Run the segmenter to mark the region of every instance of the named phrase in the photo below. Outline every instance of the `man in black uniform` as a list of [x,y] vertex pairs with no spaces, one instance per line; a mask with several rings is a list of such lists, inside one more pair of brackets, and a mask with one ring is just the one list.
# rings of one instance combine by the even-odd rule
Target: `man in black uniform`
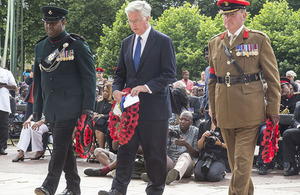
[[284,176],[288,176],[297,175],[299,174],[299,170],[297,164],[295,160],[295,156],[297,153],[296,146],[300,147],[300,102],[296,103],[296,106],[291,126],[291,129],[287,129],[283,134],[283,161],[288,164],[284,171]]
[[[281,77],[280,79],[281,85],[281,97],[280,110],[280,114],[293,114],[296,106],[296,104],[299,100],[300,102],[300,94],[295,94],[291,92],[290,87],[290,79],[289,79],[285,77]],[[282,136],[283,134],[283,132],[288,128],[290,124],[286,125],[282,124],[279,121],[279,129]]]
[[76,161],[72,147],[72,135],[79,116],[86,113],[90,116],[94,107],[96,80],[94,61],[88,45],[83,38],[77,35],[67,33],[65,29],[67,10],[55,7],[44,6],[41,9],[44,14],[43,20],[45,29],[47,36],[38,41],[35,48],[34,85],[34,105],[33,112],[35,120],[38,120],[43,112],[47,121],[51,124],[53,136],[53,151],[48,169],[48,174],[41,187],[35,189],[36,195],[54,195],[57,188],[62,171],[64,171],[67,185],[66,188],[61,195],[80,195],[80,178],[77,172]]
[[[289,79],[285,77],[281,77],[280,79],[281,87],[281,97],[280,110],[280,114],[293,114],[296,106],[296,102],[300,101],[300,94],[295,94],[291,92],[290,87],[290,79]],[[272,164],[264,163],[263,162],[262,157],[263,145],[262,147],[261,143],[263,140],[263,131],[266,127],[265,124],[261,124],[260,132],[258,138],[258,145],[260,146],[259,150],[258,163],[259,167],[258,174],[260,175],[264,175],[268,174],[268,167],[272,167]],[[282,161],[283,155],[282,142],[279,141],[278,144],[279,148],[275,158],[276,163],[275,167],[278,169],[283,169],[283,165]],[[279,121],[279,130],[282,137],[284,133],[288,128],[289,128],[291,124],[286,124],[281,121]]]

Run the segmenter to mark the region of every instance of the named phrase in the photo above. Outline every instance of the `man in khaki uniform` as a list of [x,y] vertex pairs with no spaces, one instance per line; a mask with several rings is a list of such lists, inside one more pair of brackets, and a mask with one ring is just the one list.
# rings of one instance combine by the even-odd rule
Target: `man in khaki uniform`
[[[276,60],[268,37],[262,32],[247,29],[243,24],[247,14],[245,8],[251,4],[244,0],[219,0],[218,5],[223,16],[224,25],[227,30],[213,37],[209,43],[209,53],[210,77],[208,87],[209,101],[212,112],[212,119],[215,124],[221,128],[222,134],[228,149],[228,157],[232,174],[231,182],[229,188],[229,194],[242,195],[253,194],[254,188],[251,179],[251,171],[255,146],[259,129],[259,125],[264,122],[266,118],[270,118],[274,126],[278,123],[279,119],[280,91],[280,80]],[[260,76],[261,71],[268,85],[267,94],[267,105],[265,104],[263,86]],[[226,55],[224,45],[229,49]],[[227,56],[232,55],[233,60]],[[234,60],[238,65],[234,64]]]

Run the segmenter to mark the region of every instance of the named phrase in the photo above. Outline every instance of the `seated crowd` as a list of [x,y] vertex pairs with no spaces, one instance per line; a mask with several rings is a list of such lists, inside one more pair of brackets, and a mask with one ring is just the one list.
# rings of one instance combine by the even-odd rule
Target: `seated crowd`
[[[209,116],[209,109],[204,103],[207,99],[205,80],[205,72],[201,72],[201,80],[193,82],[189,79],[189,71],[183,71],[183,79],[176,82],[170,87],[172,98],[172,116],[169,120],[169,131],[168,135],[169,139],[167,147],[167,164],[168,172],[166,180],[166,184],[168,185],[175,181],[179,181],[184,177],[190,177],[194,175],[195,180],[216,182],[222,180],[230,170],[227,157],[226,145],[222,137],[221,130],[213,124]],[[267,125],[262,124],[257,143],[259,150],[258,157],[254,160],[254,165],[258,167],[258,174],[263,175],[268,174],[268,169],[273,168],[284,169],[283,176],[299,175],[298,162],[295,156],[299,155],[300,141],[300,105],[299,82],[293,80],[296,76],[295,71],[288,71],[285,77],[281,77],[281,97],[280,114],[292,117],[292,122],[286,123],[280,122],[279,127],[281,138],[279,142],[279,149],[275,157],[271,163],[264,163],[262,157],[263,146],[261,144],[263,140],[263,131]],[[95,123],[94,128],[95,139],[88,162],[100,162],[99,168],[86,168],[83,173],[88,176],[105,176],[116,168],[118,142],[112,140],[108,126],[109,113],[113,105],[112,88],[112,80],[107,80],[103,78],[103,69],[97,67],[97,94],[93,120]],[[15,113],[15,116],[22,114],[23,125],[18,144],[18,153],[12,162],[24,161],[26,152],[29,149],[37,153],[29,159],[36,160],[44,157],[45,150],[48,143],[48,136],[42,135],[49,131],[49,127],[45,123],[44,119],[37,122],[32,122],[32,107],[23,112]],[[15,99],[16,107],[21,106],[32,106],[32,96],[31,83],[24,82],[20,84],[18,93]],[[135,167],[137,171],[135,173],[136,178],[140,178],[144,181],[148,182],[148,177],[145,171],[146,166],[143,164],[142,153],[142,146],[140,146],[137,156],[138,162]],[[28,77],[32,79],[33,75],[26,72],[23,78]]]

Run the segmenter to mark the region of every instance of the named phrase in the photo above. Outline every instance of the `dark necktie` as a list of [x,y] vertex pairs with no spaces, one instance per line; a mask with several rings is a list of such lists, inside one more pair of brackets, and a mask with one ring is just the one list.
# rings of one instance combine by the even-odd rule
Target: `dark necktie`
[[137,40],[136,49],[135,48],[134,59],[134,63],[135,71],[137,71],[140,60],[141,52],[141,44],[140,39],[141,41],[141,36],[139,36]]

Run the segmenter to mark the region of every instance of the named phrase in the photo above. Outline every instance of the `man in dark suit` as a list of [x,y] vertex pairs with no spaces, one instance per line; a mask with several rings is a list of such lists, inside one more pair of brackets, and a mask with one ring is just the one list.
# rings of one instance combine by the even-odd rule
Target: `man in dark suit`
[[140,143],[142,144],[149,180],[146,192],[151,195],[162,194],[164,189],[167,172],[166,161],[166,154],[168,123],[168,119],[171,115],[171,105],[168,85],[175,81],[176,71],[175,53],[172,41],[169,37],[153,29],[149,23],[151,8],[149,4],[144,1],[135,1],[128,4],[125,10],[131,28],[134,34],[124,39],[122,43],[118,64],[113,85],[113,94],[116,101],[120,102],[123,94],[122,90],[125,86],[131,88],[131,95],[134,96],[138,95],[140,100],[139,109],[139,121],[134,134],[129,142],[118,149],[116,174],[113,181],[110,192],[103,191],[99,191],[99,195],[113,194],[114,195],[125,195],[129,184],[133,168],[135,156]]
[[[210,118],[208,111],[209,107],[208,89],[209,76],[209,72],[210,68],[208,65],[205,70],[205,82],[204,95],[200,103],[200,113],[205,116],[204,117],[205,120],[209,120]],[[208,52],[208,47],[207,45],[204,49],[204,56],[207,62],[209,63]]]
[[285,131],[284,132],[282,136],[283,138],[283,161],[289,166],[285,167],[283,175],[286,176],[298,175],[299,171],[295,157],[297,154],[297,147],[296,149],[297,145],[299,151],[300,143],[300,103],[299,100],[296,104],[296,108],[295,109],[294,114],[290,128]]
[[57,188],[62,171],[64,171],[67,185],[65,191],[59,195],[80,195],[80,178],[77,171],[76,161],[72,145],[72,136],[77,120],[81,114],[86,113],[91,114],[94,107],[96,83],[94,60],[88,45],[83,38],[77,35],[67,33],[65,29],[67,10],[55,7],[46,6],[41,8],[44,15],[44,25],[47,35],[38,42],[35,47],[34,85],[34,102],[33,113],[35,121],[39,119],[43,111],[46,121],[50,123],[53,137],[53,150],[48,170],[48,174],[41,187],[35,189],[36,195],[54,195]]
[[199,127],[200,123],[200,119],[204,117],[203,116],[200,112],[200,102],[201,98],[199,97],[194,96],[190,95],[189,96],[189,103],[190,111],[192,112],[193,118],[193,125],[197,127]]

